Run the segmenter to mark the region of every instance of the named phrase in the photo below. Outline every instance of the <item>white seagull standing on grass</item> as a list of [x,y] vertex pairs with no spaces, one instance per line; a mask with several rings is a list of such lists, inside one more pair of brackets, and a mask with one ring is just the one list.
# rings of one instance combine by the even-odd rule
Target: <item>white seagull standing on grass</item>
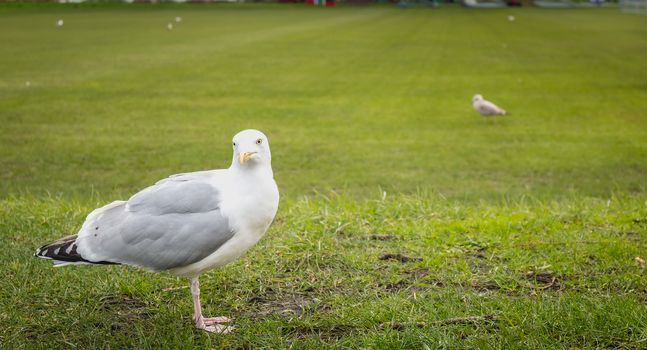
[[37,257],[53,259],[55,266],[74,264],[125,264],[137,266],[153,271],[166,271],[177,276],[189,277],[194,307],[194,320],[197,328],[212,332],[228,332],[233,326],[222,325],[231,321],[226,317],[202,317],[198,276],[202,273],[233,261],[259,241],[274,219],[279,204],[279,192],[273,177],[268,139],[262,132],[255,130],[244,130],[233,137],[233,158],[231,166],[227,169],[203,171],[173,175],[135,194],[128,201],[116,201],[95,210],[89,214],[77,235],[69,236],[39,248],[35,253]]
[[507,112],[493,103],[484,99],[480,94],[478,94],[473,96],[472,100],[472,104],[475,110],[479,112],[482,116],[489,116],[506,115]]

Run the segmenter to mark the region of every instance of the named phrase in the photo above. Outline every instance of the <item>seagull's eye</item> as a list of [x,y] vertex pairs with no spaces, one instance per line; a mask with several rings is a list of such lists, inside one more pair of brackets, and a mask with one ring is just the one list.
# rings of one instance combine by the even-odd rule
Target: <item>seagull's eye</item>
[[262,143],[262,139],[257,139],[256,142],[256,144],[260,145]]
[[234,141],[233,144],[234,148],[236,145],[236,143]]

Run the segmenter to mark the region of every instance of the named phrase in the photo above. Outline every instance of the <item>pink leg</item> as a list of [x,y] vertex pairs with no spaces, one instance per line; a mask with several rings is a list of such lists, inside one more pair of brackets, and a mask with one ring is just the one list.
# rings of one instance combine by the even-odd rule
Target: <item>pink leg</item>
[[221,316],[221,317],[204,318],[201,311],[200,296],[199,282],[197,277],[191,279],[190,287],[194,306],[194,320],[198,329],[204,330],[210,332],[223,333],[227,333],[233,330],[233,326],[225,326],[220,323],[226,323],[231,321],[229,318]]

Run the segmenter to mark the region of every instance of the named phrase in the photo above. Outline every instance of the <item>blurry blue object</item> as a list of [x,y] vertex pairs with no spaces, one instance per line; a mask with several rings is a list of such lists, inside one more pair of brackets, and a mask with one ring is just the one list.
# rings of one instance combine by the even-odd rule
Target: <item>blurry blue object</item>
[[536,6],[544,8],[568,8],[575,7],[575,5],[572,1],[568,0],[537,0],[532,3]]
[[463,0],[463,5],[467,7],[476,8],[496,8],[505,7],[508,5],[502,0]]
[[398,7],[405,8],[417,6],[423,5],[422,6],[438,7],[442,4],[442,0],[400,0],[397,4]]

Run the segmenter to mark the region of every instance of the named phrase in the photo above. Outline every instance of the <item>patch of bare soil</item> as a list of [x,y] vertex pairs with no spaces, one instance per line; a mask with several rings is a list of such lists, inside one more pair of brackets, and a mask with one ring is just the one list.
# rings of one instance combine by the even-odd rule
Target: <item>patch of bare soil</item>
[[121,294],[122,295],[110,295],[99,298],[101,305],[100,309],[122,317],[130,319],[139,318],[147,318],[150,316],[147,312],[147,304],[142,300]]
[[414,268],[406,271],[401,275],[402,279],[397,282],[379,283],[378,286],[385,289],[388,292],[397,292],[401,290],[406,290],[412,292],[418,292],[430,289],[432,287],[443,287],[445,286],[443,282],[433,279],[426,278],[429,274],[429,270],[425,268]]
[[320,300],[308,293],[278,293],[271,289],[267,289],[262,293],[251,298],[248,302],[252,306],[247,314],[247,316],[253,319],[261,319],[276,316],[284,318],[297,318],[306,313],[313,313],[316,311],[328,308]]
[[387,292],[391,292],[393,293],[411,287],[411,283],[408,281],[404,280],[400,280],[400,281],[393,283],[382,283],[378,284],[378,286],[384,288]]
[[498,290],[501,288],[500,287],[497,282],[490,280],[476,280],[471,282],[471,287],[480,292],[485,292]]
[[559,280],[552,271],[528,271],[523,277],[527,280],[533,283],[533,285],[542,290],[559,290],[563,289],[563,285],[561,284]]
[[481,259],[485,259],[487,258],[486,253],[486,248],[484,247],[477,247],[476,249],[468,250],[466,253],[467,256],[472,258]]
[[383,253],[379,258],[379,260],[395,260],[404,263],[412,261],[422,261],[422,257],[413,257],[401,254],[402,253]]
[[122,333],[132,331],[132,322],[138,319],[145,319],[151,316],[147,309],[147,304],[142,300],[121,294],[122,295],[110,295],[102,297],[99,300],[101,303],[100,309],[105,312],[109,313],[113,316],[117,316],[113,323],[110,324],[111,331]]
[[428,275],[429,274],[429,270],[425,268],[416,268],[407,271],[404,273],[408,278],[413,279],[419,279],[424,277]]
[[464,254],[465,259],[470,266],[473,273],[478,274],[486,274],[490,272],[493,268],[492,261],[501,259],[497,256],[493,255],[492,253],[488,253],[488,247],[478,246],[465,251]]
[[373,234],[369,236],[370,241],[371,240],[375,240],[382,241],[392,240],[396,238],[395,236],[390,234],[382,235],[377,234]]
[[647,288],[641,291],[643,292],[638,292],[639,294],[639,300],[640,300],[645,304],[647,305]]

